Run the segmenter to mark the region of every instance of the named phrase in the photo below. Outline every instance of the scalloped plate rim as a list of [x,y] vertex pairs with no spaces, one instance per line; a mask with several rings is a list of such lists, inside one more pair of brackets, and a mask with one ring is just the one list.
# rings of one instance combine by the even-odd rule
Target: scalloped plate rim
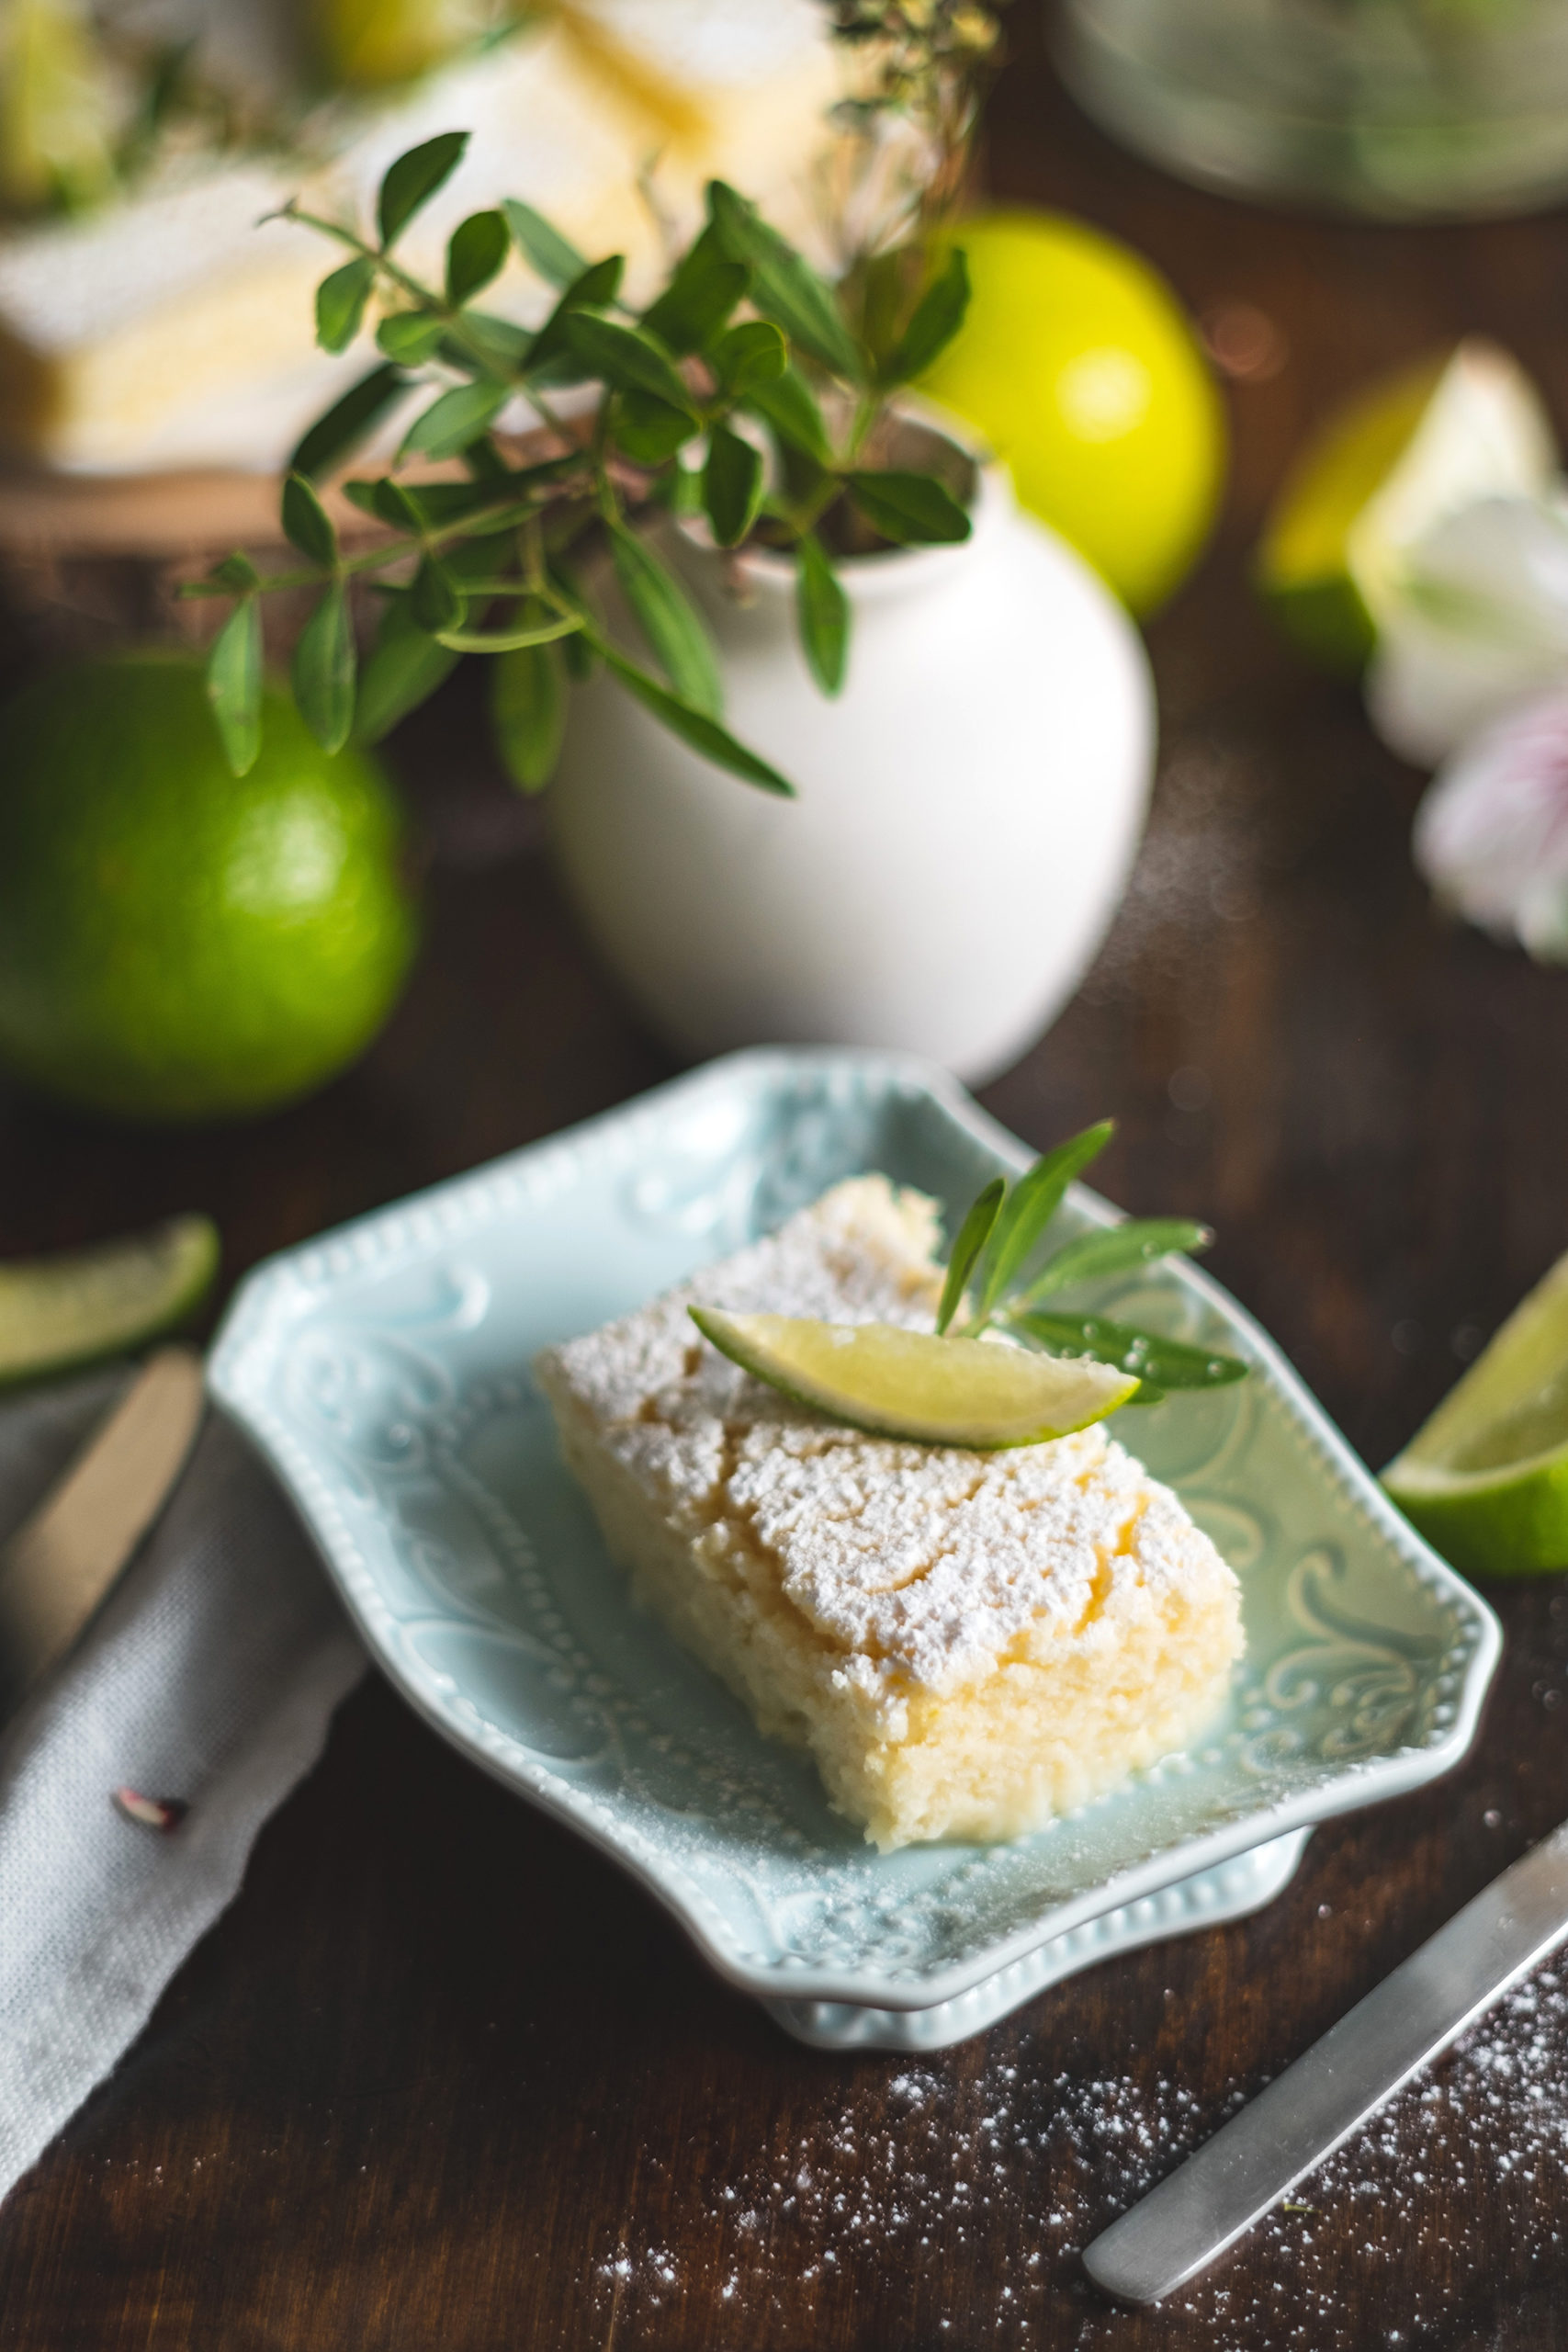
[[[593,1815],[604,1800],[581,1798],[553,1777],[493,1753],[415,1680],[360,1600],[355,1570],[316,1516],[290,1442],[249,1395],[244,1360],[310,1256],[379,1236],[435,1204],[468,1207],[516,1169],[575,1161],[593,1140],[632,1135],[680,1103],[747,1080],[850,1071],[928,1096],[954,1125],[1010,1170],[1027,1169],[1036,1155],[977,1104],[948,1072],[910,1054],[829,1047],[753,1047],[720,1057],[580,1123],[348,1221],[262,1261],[239,1284],[213,1343],[207,1370],[209,1393],[269,1461],[329,1568],[344,1604],[378,1665],[426,1723],[494,1778],[588,1838],[670,1911],[725,1981],[763,2000],[824,2001],[886,2009],[921,2010],[954,1998],[1052,1939],[1288,1833],[1407,1792],[1451,1770],[1470,1747],[1503,1644],[1500,1624],[1486,1601],[1416,1535],[1330,1420],[1269,1335],[1224,1287],[1187,1260],[1172,1261],[1169,1271],[1243,1335],[1285,1404],[1422,1584],[1473,1613],[1476,1632],[1452,1720],[1440,1738],[1364,1763],[1348,1762],[1332,1779],[1164,1849],[912,1984],[866,1968],[758,1965],[739,1958],[710,1933],[683,1883],[644,1856],[630,1831],[611,1832]],[[1093,1222],[1112,1223],[1123,1214],[1088,1187],[1075,1184],[1069,1197]]]

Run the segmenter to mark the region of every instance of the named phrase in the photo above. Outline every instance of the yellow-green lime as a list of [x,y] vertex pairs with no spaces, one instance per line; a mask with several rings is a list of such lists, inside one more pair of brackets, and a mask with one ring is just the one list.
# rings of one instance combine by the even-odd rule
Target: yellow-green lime
[[1332,413],[1292,465],[1269,514],[1256,562],[1258,585],[1286,632],[1323,666],[1352,674],[1365,663],[1407,548],[1445,515],[1481,496],[1543,491],[1555,470],[1556,454],[1551,427],[1538,392],[1510,355],[1479,339],[1469,339],[1451,353],[1429,356],[1373,382]]
[[397,806],[376,763],[359,752],[322,753],[284,692],[266,691],[262,753],[245,778],[232,777],[219,743],[199,664],[179,654],[87,661],[44,674],[0,713],[6,752],[0,789],[0,1059],[35,1084],[82,1106],[142,1119],[186,1121],[257,1113],[315,1088],[361,1052],[385,1020],[411,964],[416,927],[399,868],[400,829]]
[[78,208],[103,198],[114,183],[116,141],[121,137],[112,70],[99,47],[90,11],[75,0],[9,0],[0,15],[0,203],[23,210],[58,201]]
[[39,1377],[133,1347],[183,1321],[204,1298],[216,1271],[220,1249],[216,1227],[205,1216],[186,1215],[171,1218],[143,1233],[91,1248],[0,1264],[0,1385]]
[[492,28],[495,12],[480,0],[325,0],[304,19],[312,24],[322,62],[333,80],[358,86],[377,86],[417,77]]
[[1568,1567],[1568,1261],[1565,1254],[1526,1298],[1406,1448],[1382,1474],[1384,1486],[1414,1524],[1454,1566],[1472,1574],[1515,1576]]
[[1226,437],[1220,395],[1191,327],[1169,287],[1139,255],[1109,236],[1061,214],[1018,210],[982,215],[961,224],[953,236],[967,256],[973,295],[964,326],[922,380],[922,390],[974,425],[1010,469],[1020,498],[1083,554],[1135,614],[1148,612],[1169,595],[1191,566],[1211,528],[1223,487]]
[[882,1435],[975,1450],[996,1450],[1055,1439],[1100,1419],[1131,1398],[1139,1385],[1135,1378],[1089,1360],[1061,1360],[982,1340],[938,1337],[881,1323],[849,1325],[768,1314],[730,1314],[716,1308],[692,1307],[692,1317],[713,1344],[745,1370],[801,1402],[846,1423]]

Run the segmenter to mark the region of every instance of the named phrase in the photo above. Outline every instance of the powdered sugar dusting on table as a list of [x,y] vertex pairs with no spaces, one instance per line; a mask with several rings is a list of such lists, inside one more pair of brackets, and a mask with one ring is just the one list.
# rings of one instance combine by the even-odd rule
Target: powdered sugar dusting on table
[[[963,2052],[848,2080],[814,2131],[723,2176],[693,2176],[681,2237],[713,2248],[706,2262],[677,2258],[663,2241],[627,2230],[595,2263],[592,2291],[602,2317],[613,2307],[626,2337],[699,2290],[736,2314],[736,2342],[763,2340],[773,2291],[783,2276],[818,2290],[818,2309],[840,2314],[850,2278],[870,2283],[883,2331],[868,2343],[1118,2346],[1135,2324],[1089,2288],[1078,2259],[1087,2242],[1215,2130],[1260,2080],[1206,2100],[1165,2075],[1142,2087],[1128,2075],[1091,2078],[1031,2061],[1028,2038],[999,2032],[980,2063]],[[1568,2163],[1568,1976],[1550,1968],[1523,1984],[1433,2074],[1420,2077],[1253,2233],[1235,2256],[1167,2301],[1138,2342],[1214,2352],[1261,2343],[1309,2352],[1360,2352],[1461,2341],[1431,2335],[1451,2291],[1451,2254],[1473,2270],[1481,2247],[1452,2246],[1432,2218],[1455,2191],[1510,2206],[1524,2231],[1537,2172]],[[989,2249],[980,2292],[953,2310],[931,2307],[922,2286],[947,2274],[967,2242]],[[1344,2325],[1347,2267],[1389,2290],[1386,2326],[1372,2337]],[[1348,2205],[1359,2222],[1348,2257],[1335,2229]]]

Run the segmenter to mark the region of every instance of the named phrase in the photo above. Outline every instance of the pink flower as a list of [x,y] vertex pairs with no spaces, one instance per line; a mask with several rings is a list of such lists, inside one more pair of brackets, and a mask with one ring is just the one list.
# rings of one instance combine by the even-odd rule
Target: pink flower
[[1516,941],[1540,960],[1568,961],[1568,691],[1559,690],[1526,704],[1478,734],[1440,769],[1421,803],[1413,837],[1416,862],[1438,896],[1465,919],[1498,936]]

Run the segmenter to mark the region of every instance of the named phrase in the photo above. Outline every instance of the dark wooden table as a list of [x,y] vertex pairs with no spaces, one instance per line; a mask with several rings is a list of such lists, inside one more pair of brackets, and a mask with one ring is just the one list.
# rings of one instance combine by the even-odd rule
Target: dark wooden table
[[[198,2346],[370,2352],[608,2346],[650,2352],[926,2352],[932,2346],[1385,2346],[1506,2352],[1561,2343],[1568,2316],[1568,1998],[1552,1977],[1224,2266],[1158,2312],[1118,2313],[1087,2286],[1077,2249],[1227,2106],[1275,2072],[1568,1806],[1568,1595],[1555,1577],[1497,1592],[1508,1652],[1472,1761],[1430,1792],[1320,1828],[1292,1888],[1259,1918],[1099,1967],[967,2045],[922,2062],[808,2052],[708,1974],[668,1920],[610,1867],[459,1760],[374,1679],[343,1710],[322,1764],[263,1835],[241,1899],[189,1961],[135,2049],[0,2212],[0,2343],[19,2352]],[[1420,233],[1294,221],[1189,193],[1115,153],[1058,96],[1024,8],[991,119],[993,186],[1080,210],[1148,251],[1198,311],[1247,302],[1278,324],[1285,365],[1234,388],[1235,472],[1224,529],[1199,575],[1153,629],[1165,746],[1155,818],[1126,908],[1080,999],[987,1103],[1037,1144],[1111,1110],[1122,1125],[1102,1177],[1125,1206],[1212,1216],[1215,1270],[1268,1324],[1370,1463],[1388,1457],[1568,1236],[1568,980],[1435,919],[1406,855],[1417,782],[1376,748],[1352,694],[1309,676],[1273,638],[1246,583],[1261,505],[1308,419],[1364,375],[1465,330],[1495,333],[1568,403],[1568,219]],[[231,1276],[264,1252],[616,1102],[669,1071],[581,949],[525,812],[491,773],[461,684],[400,747],[434,845],[428,953],[408,1001],[364,1066],[313,1103],[253,1129],[177,1138],[108,1132],[0,1097],[3,1247],[63,1246],[191,1204],[220,1218]]]

